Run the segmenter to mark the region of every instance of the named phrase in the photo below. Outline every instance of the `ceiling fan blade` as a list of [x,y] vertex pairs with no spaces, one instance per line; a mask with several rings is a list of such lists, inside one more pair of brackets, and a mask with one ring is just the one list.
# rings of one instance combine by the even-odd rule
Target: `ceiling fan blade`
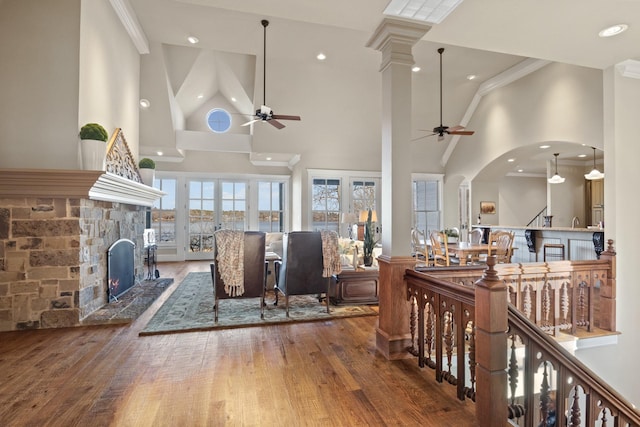
[[450,132],[455,131],[459,131],[465,129],[465,127],[460,125],[459,125],[448,128],[449,133]]
[[436,135],[436,133],[432,133],[427,135],[426,135],[416,138],[412,139],[411,142],[413,142],[429,137]]
[[474,131],[460,130],[458,131],[449,131],[448,133],[452,135],[473,135],[474,133]]
[[281,123],[276,120],[272,119],[266,121],[278,129],[281,129],[285,127],[285,125]]
[[296,120],[300,121],[301,120],[300,116],[286,115],[275,115],[275,114],[271,116],[273,119],[282,120]]
[[242,126],[247,126],[252,124],[258,121],[261,121],[258,119],[254,119],[252,120],[251,120],[241,125]]

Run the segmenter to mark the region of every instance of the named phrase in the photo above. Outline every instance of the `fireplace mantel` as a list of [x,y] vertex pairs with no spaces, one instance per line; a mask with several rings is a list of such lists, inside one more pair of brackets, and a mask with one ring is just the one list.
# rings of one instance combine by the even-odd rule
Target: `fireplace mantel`
[[86,170],[23,169],[0,169],[0,198],[39,197],[73,197],[151,207],[154,201],[166,194],[159,190],[114,174],[109,172]]

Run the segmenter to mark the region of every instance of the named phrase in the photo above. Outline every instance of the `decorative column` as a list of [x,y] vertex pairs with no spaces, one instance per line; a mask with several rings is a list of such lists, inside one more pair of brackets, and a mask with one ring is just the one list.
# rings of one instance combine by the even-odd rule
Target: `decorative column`
[[411,134],[411,68],[414,63],[411,49],[430,29],[429,25],[388,18],[384,18],[366,45],[382,53],[381,71],[382,75],[382,159],[381,170],[382,198],[381,205],[384,224],[382,235],[382,255],[378,258],[380,269],[379,310],[379,322],[377,330],[377,349],[389,359],[408,357],[406,350],[410,343],[409,324],[410,306],[406,299],[406,287],[403,280],[405,270],[414,266],[414,259],[409,255],[412,205],[411,158],[410,142]]
[[476,403],[476,416],[482,426],[502,426],[506,425],[507,391],[507,353],[508,303],[507,286],[498,276],[494,268],[496,261],[496,257],[492,256],[487,259],[487,269],[481,279],[475,283],[475,300],[476,312],[475,317],[476,339],[476,380],[477,384]]

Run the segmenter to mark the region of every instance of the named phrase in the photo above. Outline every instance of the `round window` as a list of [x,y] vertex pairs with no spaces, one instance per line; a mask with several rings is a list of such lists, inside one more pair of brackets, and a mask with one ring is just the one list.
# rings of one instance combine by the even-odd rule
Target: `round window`
[[219,133],[223,133],[228,131],[231,126],[231,115],[225,110],[220,108],[216,108],[208,112],[207,117],[207,124],[210,129],[214,132]]

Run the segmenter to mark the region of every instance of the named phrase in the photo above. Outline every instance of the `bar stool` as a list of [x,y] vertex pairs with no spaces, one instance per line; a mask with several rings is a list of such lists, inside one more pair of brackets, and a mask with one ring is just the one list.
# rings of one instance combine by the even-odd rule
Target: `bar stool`
[[[547,243],[543,245],[543,259],[545,263],[548,257],[552,257],[559,258],[563,260],[565,259],[565,248],[564,244],[557,244]],[[549,252],[548,249],[553,249]],[[554,250],[559,249],[559,252]]]

